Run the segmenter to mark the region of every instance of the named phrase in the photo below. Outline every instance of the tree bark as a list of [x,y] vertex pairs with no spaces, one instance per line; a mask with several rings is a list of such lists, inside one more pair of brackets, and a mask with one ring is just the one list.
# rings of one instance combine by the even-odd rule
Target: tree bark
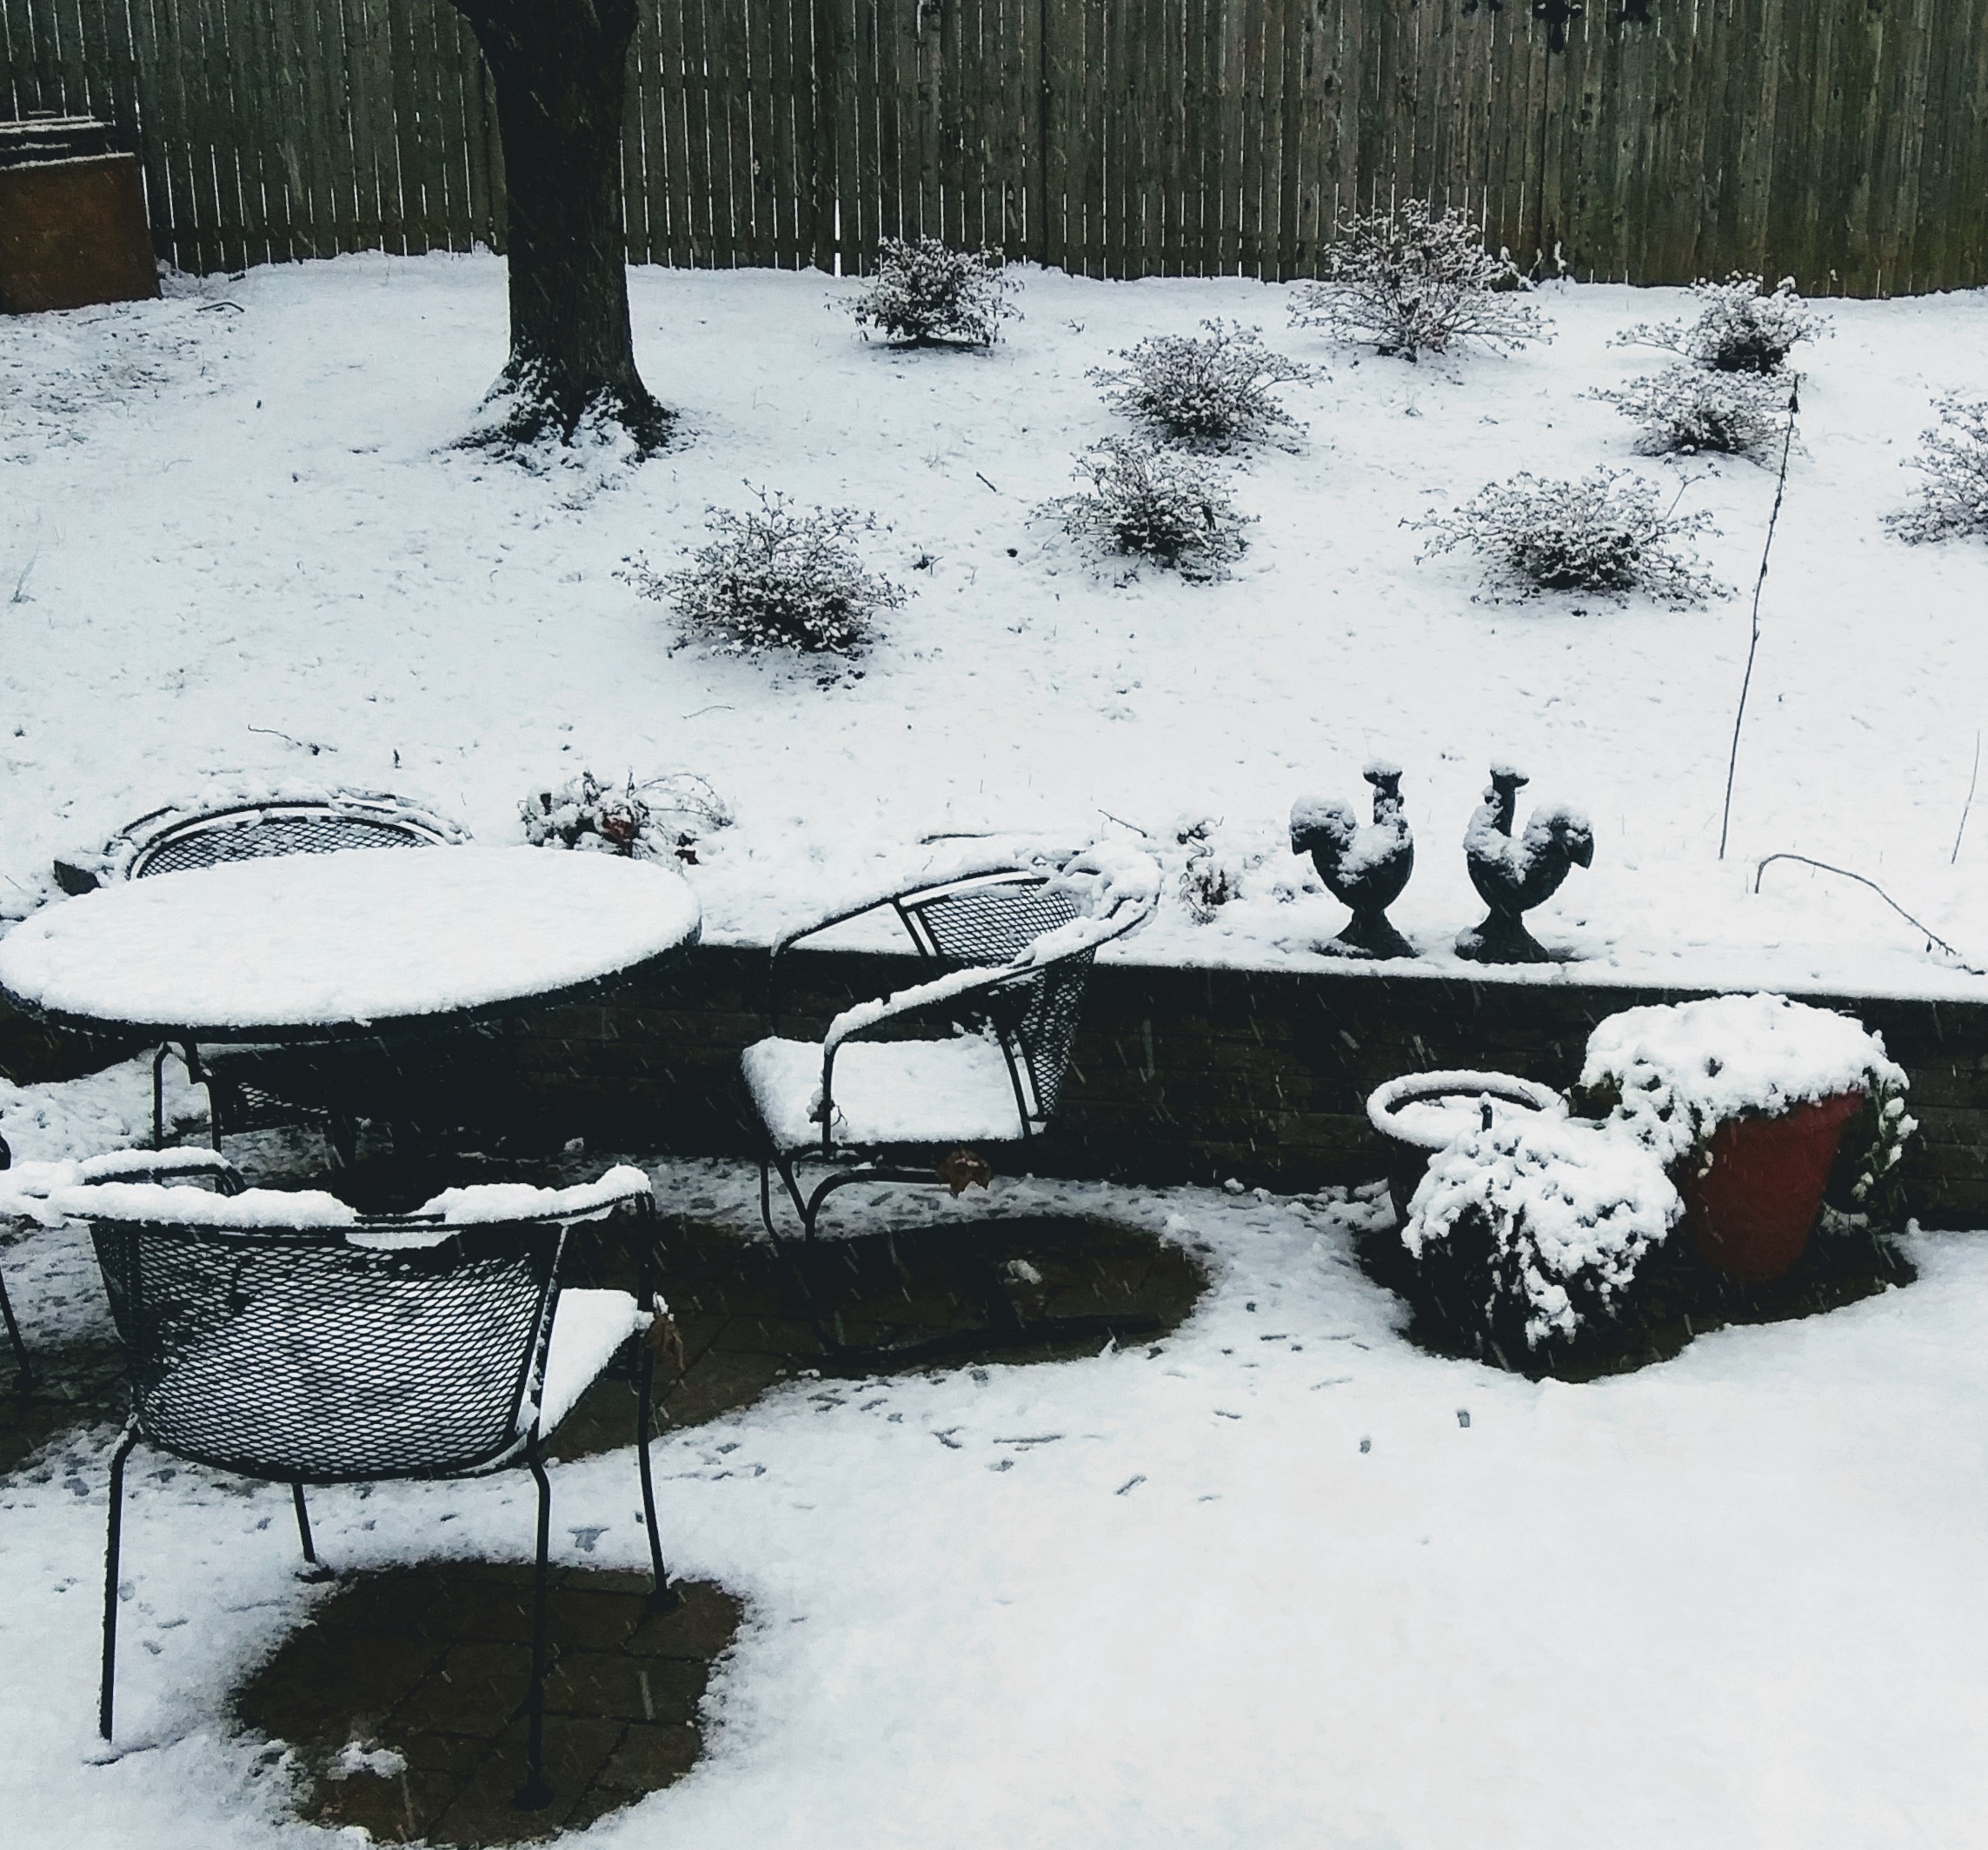
[[625,428],[645,452],[662,444],[671,415],[651,396],[635,369],[628,309],[619,166],[628,49],[635,30],[636,0],[451,0],[473,29],[493,79],[505,167],[510,345],[509,360],[487,403],[494,422],[473,441],[505,446],[531,443],[551,433],[569,443],[581,424],[608,421]]

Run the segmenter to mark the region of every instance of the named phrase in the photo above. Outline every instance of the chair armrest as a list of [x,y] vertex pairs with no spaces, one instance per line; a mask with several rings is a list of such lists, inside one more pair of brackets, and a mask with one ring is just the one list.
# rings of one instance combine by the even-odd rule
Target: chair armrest
[[830,1060],[842,1041],[861,1035],[886,1021],[1004,986],[1032,973],[1038,966],[1034,959],[1020,959],[1001,966],[968,966],[846,1009],[833,1019],[823,1040],[824,1053]]
[[861,1036],[886,1021],[1005,987],[1030,974],[1037,965],[1026,957],[997,968],[970,966],[845,1009],[833,1020],[824,1038],[821,1088],[821,1116],[824,1153],[833,1149],[833,1079],[835,1057],[841,1043]]
[[153,1151],[130,1150],[85,1159],[78,1167],[76,1181],[80,1185],[142,1181],[161,1181],[181,1179],[206,1178],[214,1180],[221,1195],[231,1196],[243,1193],[247,1184],[240,1171],[219,1152],[199,1147],[179,1147]]

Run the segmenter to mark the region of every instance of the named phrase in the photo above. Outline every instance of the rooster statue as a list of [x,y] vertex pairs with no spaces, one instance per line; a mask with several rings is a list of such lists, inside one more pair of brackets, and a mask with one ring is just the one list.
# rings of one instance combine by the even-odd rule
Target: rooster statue
[[1536,807],[1518,841],[1512,837],[1517,790],[1529,780],[1510,765],[1493,765],[1490,787],[1467,827],[1463,842],[1471,881],[1488,908],[1487,918],[1456,939],[1457,955],[1466,959],[1489,962],[1534,962],[1551,960],[1551,954],[1526,930],[1522,914],[1543,903],[1559,889],[1571,865],[1591,866],[1593,850],[1592,828],[1585,815],[1564,804]]
[[1404,816],[1400,786],[1402,772],[1398,765],[1377,760],[1365,766],[1363,775],[1374,789],[1372,824],[1360,826],[1351,806],[1321,798],[1301,798],[1293,805],[1290,821],[1292,853],[1309,855],[1325,886],[1353,913],[1351,922],[1326,948],[1341,955],[1375,958],[1413,957],[1413,948],[1384,915],[1404,889],[1414,866],[1413,835]]

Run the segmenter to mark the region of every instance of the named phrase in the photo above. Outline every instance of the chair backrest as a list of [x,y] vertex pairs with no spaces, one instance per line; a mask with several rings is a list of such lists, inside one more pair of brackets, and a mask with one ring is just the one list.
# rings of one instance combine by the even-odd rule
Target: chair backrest
[[358,848],[393,848],[451,845],[465,839],[462,832],[441,819],[389,798],[353,794],[316,799],[239,804],[194,813],[177,810],[157,812],[130,826],[109,850],[112,866],[130,880],[235,861]]
[[92,1234],[126,1361],[135,1418],[148,1441],[185,1458],[246,1475],[309,1483],[447,1474],[500,1461],[520,1442],[519,1411],[542,1372],[566,1228],[560,1221],[464,1228],[407,1245],[404,1227],[380,1221],[339,1228],[233,1228],[98,1220]]
[[[991,966],[1012,962],[1047,933],[1073,922],[1081,909],[1073,894],[1041,870],[1008,868],[979,874],[897,895],[891,902],[915,947],[925,956],[964,965]],[[1025,1129],[1041,1128],[1054,1113],[1070,1063],[1094,949],[1054,961],[995,994],[987,1012],[1002,1042],[1016,1081]]]
[[1047,873],[1006,868],[896,895],[891,902],[920,953],[969,965],[994,965],[1011,961],[1043,934],[1077,917],[1079,907],[1068,891],[1053,888]]

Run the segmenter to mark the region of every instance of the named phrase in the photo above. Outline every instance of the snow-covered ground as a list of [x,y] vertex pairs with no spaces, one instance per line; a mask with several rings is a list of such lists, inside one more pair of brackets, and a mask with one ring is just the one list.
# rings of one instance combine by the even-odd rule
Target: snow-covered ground
[[[1878,524],[1911,491],[1910,456],[1939,389],[1988,392],[1988,293],[1826,306],[1834,336],[1805,350],[1801,427],[1772,572],[1727,860],[1716,860],[1724,779],[1772,474],[1747,462],[1638,462],[1619,415],[1584,395],[1663,363],[1608,340],[1628,323],[1684,313],[1682,292],[1555,285],[1540,298],[1554,338],[1517,356],[1385,361],[1286,327],[1286,289],[1234,281],[1089,282],[1030,272],[1010,337],[992,354],[894,353],[861,341],[844,309],[857,285],[814,274],[634,272],[634,321],[647,378],[683,416],[678,444],[641,469],[570,459],[538,475],[451,449],[503,356],[503,271],[495,258],[362,256],[176,284],[163,302],[0,322],[1,916],[44,895],[50,855],[94,846],[139,811],[236,774],[397,790],[452,812],[483,839],[515,836],[519,799],[573,774],[701,772],[737,813],[693,870],[712,940],[761,939],[848,888],[868,888],[931,834],[1015,829],[1068,841],[1134,823],[1169,848],[1178,823],[1210,816],[1243,895],[1203,927],[1176,901],[1131,953],[1152,960],[1302,961],[1346,916],[1287,850],[1284,819],[1300,793],[1364,799],[1363,760],[1396,757],[1422,852],[1397,921],[1436,960],[1479,913],[1458,844],[1493,755],[1531,771],[1529,798],[1572,800],[1592,815],[1597,851],[1534,922],[1622,980],[1988,995],[1866,889],[1784,862],[1751,895],[1754,860],[1792,849],[1866,874],[1978,965],[1988,964],[1988,815],[1973,816],[1953,858],[1988,693],[1988,548],[1906,548]],[[1034,507],[1069,487],[1076,453],[1120,426],[1084,375],[1149,331],[1188,331],[1207,316],[1239,316],[1323,372],[1286,395],[1310,436],[1236,464],[1253,540],[1233,579],[1207,587],[1092,568]],[[630,555],[668,568],[701,536],[706,505],[745,503],[748,482],[882,516],[874,562],[915,591],[853,681],[824,688],[820,662],[758,664],[673,646],[672,620],[616,575]],[[1475,568],[1459,555],[1419,563],[1411,522],[1519,469],[1570,476],[1602,462],[1642,468],[1717,519],[1704,553],[1735,593],[1703,610],[1474,603]]]
[[[597,1825],[587,1844],[816,1847],[1330,1847],[1330,1850],[1892,1850],[1977,1842],[1988,1806],[1988,1595],[1979,1573],[1988,1457],[1976,1410],[1988,1394],[1988,1243],[1965,1234],[1915,1238],[1921,1282],[1820,1318],[1716,1333],[1661,1367],[1585,1387],[1533,1383],[1413,1350],[1394,1304],[1351,1260],[1357,1202],[1014,1182],[996,1188],[993,1208],[1099,1212],[1200,1248],[1215,1281],[1191,1320],[1154,1351],[847,1385],[797,1381],[739,1414],[658,1441],[663,1522],[674,1566],[743,1594],[748,1626],[713,1684],[706,1758],[686,1781]],[[344,1840],[290,1820],[269,1760],[219,1720],[222,1694],[309,1609],[280,1494],[143,1461],[130,1501],[117,1757],[104,1763],[92,1732],[106,1429],[76,1435],[0,1490],[0,1810],[10,1845],[196,1850]],[[351,1568],[449,1553],[515,1558],[529,1536],[529,1481],[503,1478],[313,1496],[320,1547]],[[143,1118],[144,1075],[138,1063],[76,1086],[0,1097],[26,1155],[51,1158]],[[555,1540],[598,1527],[588,1565],[642,1565],[635,1477],[625,1451],[558,1469]],[[7,1258],[32,1339],[103,1321],[83,1234],[37,1233]],[[664,1202],[750,1224],[753,1176],[734,1167],[688,1164],[658,1173]]]

